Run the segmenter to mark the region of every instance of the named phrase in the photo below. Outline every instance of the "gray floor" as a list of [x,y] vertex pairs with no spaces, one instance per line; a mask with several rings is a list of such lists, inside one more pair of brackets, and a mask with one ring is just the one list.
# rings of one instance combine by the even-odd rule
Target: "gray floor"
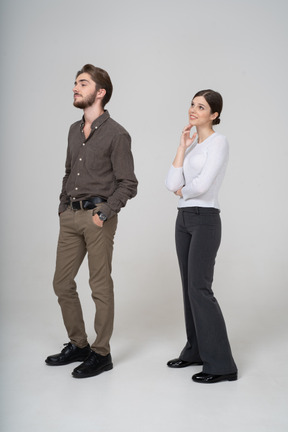
[[[52,368],[44,364],[45,357],[62,349],[65,338],[58,310],[47,303],[48,311],[25,313],[19,308],[14,317],[12,311],[6,310],[2,344],[1,371],[2,378],[1,391],[1,432],[38,432],[65,431],[108,432],[196,431],[263,432],[283,432],[288,430],[287,401],[287,337],[285,342],[286,328],[282,326],[280,320],[271,334],[256,323],[250,333],[244,330],[249,327],[245,321],[231,329],[230,337],[240,374],[238,381],[208,385],[201,385],[191,382],[191,375],[201,367],[191,367],[181,370],[171,370],[166,365],[166,361],[178,354],[183,334],[181,325],[171,327],[158,323],[157,328],[149,318],[139,333],[140,319],[132,328],[130,318],[121,316],[121,309],[116,319],[114,336],[112,340],[114,369],[99,376],[79,381],[71,377],[72,365]],[[51,312],[55,313],[55,318],[51,320]]]

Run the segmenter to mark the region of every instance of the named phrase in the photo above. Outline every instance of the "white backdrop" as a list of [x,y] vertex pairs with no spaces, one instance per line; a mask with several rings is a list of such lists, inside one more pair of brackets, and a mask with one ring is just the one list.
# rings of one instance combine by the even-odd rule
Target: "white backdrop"
[[[52,285],[58,229],[58,200],[64,169],[68,127],[83,114],[72,105],[72,89],[76,72],[87,62],[108,70],[114,85],[114,93],[107,107],[112,117],[126,128],[132,135],[136,174],[139,180],[139,194],[121,211],[115,245],[113,272],[116,298],[116,317],[114,339],[127,336],[127,349],[137,349],[137,337],[144,348],[146,338],[179,338],[183,327],[181,290],[174,246],[174,227],[177,199],[165,189],[164,180],[178,144],[181,131],[187,120],[187,111],[194,92],[207,87],[222,92],[225,107],[217,130],[227,136],[231,146],[230,162],[220,197],[222,208],[223,238],[217,262],[214,289],[224,313],[233,345],[237,351],[236,360],[240,368],[244,362],[243,351],[254,347],[245,345],[247,333],[251,334],[251,344],[265,343],[272,338],[276,341],[287,323],[287,138],[287,15],[288,9],[286,0],[204,0],[200,1],[134,0],[89,1],[61,0],[5,0],[1,4],[1,254],[2,340],[34,340],[36,327],[43,339],[55,339],[55,347],[65,341],[66,337]],[[87,282],[88,274],[85,264],[77,277],[89,333],[93,337],[93,307]]]

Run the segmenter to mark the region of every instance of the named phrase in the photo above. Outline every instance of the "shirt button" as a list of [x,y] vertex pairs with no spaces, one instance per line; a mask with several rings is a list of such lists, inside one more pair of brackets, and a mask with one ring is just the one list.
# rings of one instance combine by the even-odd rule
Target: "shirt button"
[[78,187],[75,187],[75,190],[78,190]]
[[84,146],[85,146],[85,143],[81,144]]
[[80,173],[77,173],[78,176],[80,176]]
[[79,158],[79,161],[82,161],[82,158]]
[[95,129],[99,128],[97,127],[99,126],[95,126]]

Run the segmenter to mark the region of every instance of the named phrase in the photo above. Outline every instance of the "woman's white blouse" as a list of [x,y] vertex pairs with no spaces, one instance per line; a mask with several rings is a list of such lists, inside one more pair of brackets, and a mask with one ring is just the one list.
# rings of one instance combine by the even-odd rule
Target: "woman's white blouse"
[[218,198],[218,193],[225,174],[227,164],[229,155],[229,145],[226,137],[218,133],[213,133],[204,141],[199,144],[197,138],[194,143],[187,149],[184,160],[183,167],[177,168],[171,166],[166,179],[166,186],[170,191],[175,192],[182,187],[183,198],[179,198],[178,208],[195,206],[200,207],[212,207],[220,209]]

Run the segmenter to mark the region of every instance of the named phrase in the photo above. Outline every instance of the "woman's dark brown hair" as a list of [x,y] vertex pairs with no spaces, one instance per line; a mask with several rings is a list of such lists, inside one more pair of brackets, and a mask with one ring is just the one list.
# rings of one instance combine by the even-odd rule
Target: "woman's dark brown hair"
[[211,111],[212,115],[213,114],[217,112],[218,114],[217,118],[213,120],[212,125],[216,125],[220,123],[220,116],[223,106],[223,100],[221,95],[217,92],[210,89],[206,89],[208,90],[202,90],[196,93],[193,98],[201,96],[205,98],[206,102],[209,104]]

